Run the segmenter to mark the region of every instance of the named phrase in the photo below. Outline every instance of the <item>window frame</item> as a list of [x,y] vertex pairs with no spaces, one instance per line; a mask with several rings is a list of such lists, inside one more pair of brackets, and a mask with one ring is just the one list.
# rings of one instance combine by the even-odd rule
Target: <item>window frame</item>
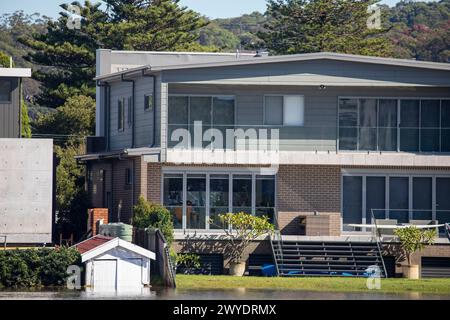
[[117,119],[118,123],[118,127],[117,127],[119,132],[124,132],[125,130],[125,99],[124,97],[120,97],[118,100],[117,109],[117,115],[118,113]]
[[[263,125],[267,127],[276,127],[297,128],[301,128],[306,126],[306,105],[307,100],[305,95],[303,94],[264,94],[263,97]],[[286,97],[302,97],[303,99],[303,105],[302,112],[303,120],[303,124],[299,125],[286,125],[285,122],[284,110],[285,106],[285,102],[284,98]],[[267,124],[266,119],[266,98],[269,97],[282,97],[283,99],[283,103],[281,113],[282,111],[282,124],[278,125]]]
[[[403,152],[406,153],[411,153],[411,152],[424,154],[443,153],[450,153],[447,151],[442,151],[443,147],[442,139],[443,129],[446,130],[442,126],[442,108],[443,104],[442,101],[446,100],[450,100],[450,97],[430,97],[420,96],[414,97],[390,96],[337,96],[337,115],[336,119],[337,127],[336,133],[337,151],[342,152],[372,152],[395,153]],[[440,117],[439,136],[439,151],[422,151],[421,137],[422,125],[419,118],[419,151],[401,151],[401,130],[406,128],[401,126],[401,100],[419,100],[419,117],[422,109],[422,100],[438,100],[439,102]],[[377,151],[361,150],[359,147],[359,130],[361,129],[359,116],[360,108],[360,101],[365,99],[377,99],[377,119],[379,114],[379,100],[396,100],[397,104],[397,124],[396,128],[397,134],[397,150],[380,150],[379,127],[378,118],[377,121]],[[352,99],[357,100],[357,120],[358,122],[356,128],[358,133],[357,138],[357,145],[356,149],[352,150],[340,149],[340,128],[341,130],[340,121],[340,101],[345,99]]]
[[[251,206],[252,210],[251,214],[256,215],[256,208],[255,204],[256,200],[256,190],[255,185],[257,176],[268,176],[273,177],[274,185],[274,205],[273,222],[276,223],[278,211],[277,196],[277,181],[278,177],[276,172],[264,173],[259,170],[249,170],[243,169],[241,170],[233,168],[233,170],[211,170],[207,168],[191,169],[175,169],[169,168],[162,171],[161,190],[164,190],[164,181],[166,175],[183,175],[183,204],[182,229],[176,229],[175,232],[182,232],[185,230],[203,232],[216,234],[225,232],[221,229],[215,229],[210,227],[210,211],[211,207],[210,200],[210,183],[211,177],[219,175],[226,176],[228,177],[228,212],[233,212],[233,177],[236,175],[250,175],[252,183]],[[186,214],[187,190],[187,181],[188,175],[206,175],[206,215],[205,229],[188,229],[186,224],[187,222]],[[161,191],[161,203],[164,203],[164,195]]]

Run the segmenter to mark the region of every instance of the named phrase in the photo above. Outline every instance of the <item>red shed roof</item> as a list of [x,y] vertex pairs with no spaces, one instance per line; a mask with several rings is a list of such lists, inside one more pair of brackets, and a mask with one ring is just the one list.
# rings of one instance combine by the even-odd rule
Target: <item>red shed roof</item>
[[114,239],[114,238],[101,235],[96,235],[96,236],[81,242],[75,245],[75,246],[80,253],[81,254],[92,250],[97,247],[106,243]]

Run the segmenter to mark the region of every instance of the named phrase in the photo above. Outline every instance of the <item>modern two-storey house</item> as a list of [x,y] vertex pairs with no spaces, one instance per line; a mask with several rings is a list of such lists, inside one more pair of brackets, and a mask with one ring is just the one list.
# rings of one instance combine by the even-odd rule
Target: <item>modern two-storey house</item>
[[[371,237],[371,226],[377,219],[397,223],[442,224],[450,222],[450,64],[327,53],[319,53],[282,56],[194,53],[126,52],[98,50],[97,55],[97,136],[88,138],[86,154],[78,157],[88,168],[88,186],[92,207],[108,208],[111,221],[131,222],[132,206],[140,195],[151,201],[163,204],[172,212],[176,233],[176,250],[195,252],[223,264],[221,230],[217,217],[220,213],[245,211],[251,214],[269,216],[281,234],[279,240],[307,253],[323,249],[327,243],[351,251],[347,246],[359,242],[362,248]],[[249,253],[249,266],[272,259],[274,250],[280,273],[288,275],[307,274],[289,263],[289,250],[283,253],[282,243],[262,241],[254,244]],[[450,258],[449,242],[443,238],[415,258],[422,261],[423,275],[437,263],[444,270]],[[390,253],[383,249],[385,273],[395,273],[395,261],[389,271]],[[444,226],[438,230],[443,236]]]

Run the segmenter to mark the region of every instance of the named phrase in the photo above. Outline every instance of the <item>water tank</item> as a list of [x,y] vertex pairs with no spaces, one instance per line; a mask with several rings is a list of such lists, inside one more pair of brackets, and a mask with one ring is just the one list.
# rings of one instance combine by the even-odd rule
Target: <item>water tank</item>
[[108,224],[100,225],[99,229],[99,233],[102,235],[110,237],[118,237],[123,240],[127,241],[132,242],[133,229],[132,225],[130,225],[122,223],[112,223]]

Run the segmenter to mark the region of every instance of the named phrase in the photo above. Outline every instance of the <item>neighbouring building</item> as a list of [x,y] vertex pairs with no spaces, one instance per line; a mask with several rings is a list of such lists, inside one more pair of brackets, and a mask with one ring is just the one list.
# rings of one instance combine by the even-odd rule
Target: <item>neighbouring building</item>
[[22,78],[31,77],[31,69],[15,68],[0,68],[0,243],[1,247],[6,246],[34,246],[52,243],[53,209],[53,174],[54,170],[53,163],[53,141],[49,139],[21,139],[21,105],[22,101],[21,88]]
[[[283,243],[290,243],[299,250],[314,251],[328,243],[354,255],[354,248],[375,250],[370,230],[353,226],[373,223],[373,218],[398,223],[428,222],[450,223],[450,64],[328,53],[318,53],[282,56],[194,53],[135,52],[99,50],[97,55],[97,102],[96,137],[88,137],[86,154],[76,157],[88,168],[88,189],[92,208],[109,208],[109,221],[130,223],[134,204],[139,196],[164,205],[172,212],[176,231],[175,247],[178,251],[199,253],[220,271],[226,264],[217,216],[222,213],[244,211],[257,215],[268,215],[281,233]],[[436,265],[450,274],[450,247],[448,239],[441,237],[436,245],[415,256],[425,274]],[[248,267],[283,256],[281,244],[264,240],[254,243],[248,254]],[[383,263],[394,273],[396,262],[392,260],[392,244],[382,244]],[[296,275],[301,272],[278,261],[285,272],[280,274]],[[439,228],[442,237],[446,231]]]

